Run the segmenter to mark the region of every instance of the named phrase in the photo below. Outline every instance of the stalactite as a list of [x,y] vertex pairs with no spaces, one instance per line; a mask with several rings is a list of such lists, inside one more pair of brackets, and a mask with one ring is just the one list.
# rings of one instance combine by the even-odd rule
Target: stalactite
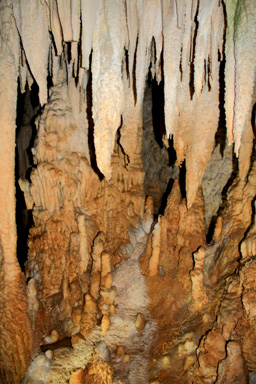
[[[253,371],[256,366],[253,339],[255,332],[255,217],[255,174],[252,111],[255,93],[256,8],[251,0],[32,0],[2,0],[0,7],[0,134],[2,149],[0,153],[0,300],[2,310],[0,328],[0,372],[7,383],[19,383],[27,372],[24,382],[37,379],[40,371],[50,383],[80,380],[91,380],[99,366],[108,381],[137,382],[186,382],[211,380],[217,383],[232,375],[233,366],[238,362],[240,382],[245,382],[248,375],[245,364]],[[23,177],[18,182],[24,194],[28,209],[33,209],[34,223],[29,235],[29,250],[25,270],[27,282],[18,265],[16,253],[15,194],[14,162],[17,91],[24,92],[34,83],[38,84],[41,107],[35,120],[37,132],[32,150],[34,165],[28,180]],[[165,122],[151,128],[151,103],[147,104],[146,81],[163,82]],[[220,155],[215,136],[224,107],[220,94],[224,89],[228,147]],[[56,352],[38,355],[28,370],[29,362],[40,342],[56,347]],[[237,177],[228,191],[232,169],[232,149],[230,145],[234,141],[239,166]],[[177,168],[185,164],[186,193],[180,191]],[[216,214],[216,224],[211,244],[206,244],[206,229]],[[162,147],[163,141],[167,146],[172,142],[177,156],[175,171],[172,171],[170,150]],[[72,347],[61,351],[56,345],[68,337]],[[150,184],[147,178],[149,167],[156,176]],[[225,66],[225,78],[220,77],[220,63]],[[167,188],[163,202],[157,191]]]
[[235,64],[235,90],[234,113],[233,131],[235,146],[235,152],[238,155],[241,144],[242,136],[243,131],[246,125],[246,122],[251,113],[253,103],[255,78],[256,65],[254,52],[256,51],[256,25],[255,21],[256,17],[256,11],[255,4],[249,0],[243,1],[239,0],[236,8],[234,28],[234,42]]
[[114,146],[115,134],[120,125],[121,121],[120,117],[123,110],[123,86],[121,76],[121,71],[124,40],[122,35],[123,25],[121,24],[122,18],[122,2],[111,0],[105,1],[101,1],[99,11],[94,30],[93,45],[92,68],[93,79],[92,83],[93,101],[94,135],[94,140],[98,167],[105,176],[108,181],[111,177],[111,156]]
[[145,82],[151,57],[151,45],[153,37],[156,36],[157,46],[156,44],[158,62],[161,51],[159,53],[159,39],[161,40],[162,21],[161,12],[161,8],[158,6],[159,2],[155,0],[141,0],[137,2],[137,7],[139,27],[138,32],[138,41],[136,53],[136,66],[135,70],[136,82],[136,98],[135,102],[137,103],[139,108],[142,108],[143,99],[145,86]]
[[63,41],[62,29],[59,17],[57,5],[56,0],[50,0],[49,4],[50,8],[50,24],[52,33],[54,38],[54,42],[56,47],[56,51],[57,55],[61,55],[62,49],[62,39]]
[[[198,97],[202,90],[205,84],[205,74],[204,66],[208,64],[208,59],[211,54],[210,50],[212,42],[211,41],[211,31],[215,26],[211,24],[218,22],[218,17],[217,20],[213,16],[213,11],[217,4],[215,0],[206,0],[199,2],[199,8],[197,20],[198,22],[198,29],[196,39],[195,56],[195,60],[194,65],[195,69],[194,78],[195,96]],[[217,52],[213,52],[213,56],[217,55]]]
[[45,104],[47,102],[48,92],[47,87],[48,65],[48,60],[50,40],[48,30],[48,7],[39,0],[34,1],[20,0],[18,4],[14,3],[14,12],[15,18],[27,60],[32,73],[39,87],[39,94],[41,105]]
[[71,20],[72,15],[71,12],[71,0],[55,0],[57,1],[58,11],[63,32],[63,37],[65,42],[69,42],[72,41],[73,36]]
[[77,42],[79,41],[80,35],[80,0],[71,0],[71,16],[72,34],[72,41]]
[[135,0],[128,1],[126,0],[127,18],[127,23],[129,42],[128,48],[129,50],[129,67],[130,87],[132,84],[133,70],[134,62],[134,58],[135,54],[139,28],[138,20],[137,7],[137,1]]
[[[51,0],[48,8],[39,2],[30,7],[21,0],[13,6],[16,20],[29,66],[39,86],[41,103],[45,103],[47,99],[47,90],[46,86],[49,39],[47,31],[49,12],[51,29],[53,34],[57,55],[61,54],[63,41],[71,42],[71,53],[73,64],[72,74],[78,76],[78,61],[82,68],[89,69],[89,58],[92,48],[93,98],[94,138],[98,167],[108,180],[111,176],[111,156],[114,146],[114,138],[121,121],[120,117],[124,110],[123,78],[122,66],[125,61],[124,46],[128,51],[129,86],[134,92],[135,101],[138,105],[138,120],[144,93],[145,80],[151,57],[152,41],[154,41],[155,57],[152,63],[152,74],[156,73],[157,79],[161,77],[160,58],[164,37],[163,63],[165,87],[165,120],[167,137],[174,134],[174,141],[177,153],[177,164],[181,164],[186,155],[191,165],[191,155],[199,168],[198,185],[206,167],[199,166],[202,156],[197,160],[198,144],[189,139],[190,135],[184,138],[183,130],[190,118],[191,122],[199,114],[194,112],[202,103],[201,92],[207,86],[212,93],[217,93],[217,87],[212,84],[218,81],[219,56],[222,52],[224,13],[222,7],[226,6],[227,22],[226,54],[227,62],[226,74],[227,78],[226,107],[229,144],[233,138],[233,128],[237,152],[240,145],[241,135],[245,125],[245,115],[248,116],[251,106],[254,68],[253,57],[244,63],[240,58],[247,56],[254,51],[255,39],[253,16],[255,11],[250,2],[243,4],[239,1],[231,2],[227,0],[226,4],[220,5],[213,0],[209,0],[199,3],[186,1],[178,2],[165,0],[160,4],[154,0],[132,2],[98,1],[80,3],[76,0],[69,1],[65,6],[62,0]],[[80,11],[82,24],[81,45],[81,61],[79,61],[77,44],[80,37]],[[244,92],[243,87],[247,87],[246,113],[241,103],[246,101],[239,96]],[[188,101],[189,86],[191,95],[195,92],[196,102]],[[212,144],[203,158],[208,162]],[[39,53],[34,47],[40,47],[40,64],[35,61]],[[189,205],[193,200],[196,191],[189,193]],[[83,83],[84,75],[81,69],[78,82]],[[125,120],[122,141],[125,149]],[[31,40],[29,35],[35,42],[32,50],[29,45]],[[201,130],[199,123],[196,129],[199,137]],[[190,181],[188,176],[188,185],[195,181],[195,176]],[[193,176],[196,169],[189,166]],[[184,103],[192,105],[184,110]],[[246,28],[246,19],[252,27]],[[242,79],[243,73],[247,73],[246,79]],[[191,152],[190,146],[194,146],[196,150]],[[212,131],[217,129],[213,124]]]
[[82,44],[82,67],[88,70],[89,68],[89,59],[91,51],[93,44],[93,33],[97,14],[99,10],[100,0],[89,0],[87,1],[82,1],[81,4],[82,29],[82,38],[81,36]]
[[[178,18],[178,10],[176,6],[177,2],[172,0],[169,5],[169,1],[165,0],[163,2],[163,24],[164,46],[164,70],[165,92],[165,121],[167,136],[175,133],[177,121],[176,101],[177,89],[180,78],[180,60],[182,40],[183,25],[179,28],[177,24]],[[184,14],[184,9],[179,9],[180,13]]]
[[235,88],[235,65],[234,42],[234,27],[236,7],[236,1],[230,0],[226,0],[225,3],[227,19],[226,21],[227,25],[226,32],[226,43],[225,48],[226,62],[225,71],[226,87],[225,106],[226,116],[227,134],[229,145],[231,145],[233,141],[233,128],[234,110]]

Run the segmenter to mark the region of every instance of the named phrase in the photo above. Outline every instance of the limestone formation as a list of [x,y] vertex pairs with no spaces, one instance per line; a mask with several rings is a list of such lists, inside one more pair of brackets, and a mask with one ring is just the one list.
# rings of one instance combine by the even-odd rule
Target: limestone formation
[[0,384],[35,383],[130,383],[185,383],[216,383],[221,384],[254,382],[256,371],[256,287],[256,223],[255,219],[256,173],[255,123],[256,67],[256,3],[251,0],[85,0],[1,0],[0,5],[0,341]]

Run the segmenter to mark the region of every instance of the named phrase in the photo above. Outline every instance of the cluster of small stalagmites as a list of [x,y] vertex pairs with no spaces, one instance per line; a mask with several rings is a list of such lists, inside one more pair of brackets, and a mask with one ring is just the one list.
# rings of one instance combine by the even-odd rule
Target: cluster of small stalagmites
[[[175,314],[184,304],[184,294],[187,302],[194,300],[196,306],[201,307],[207,303],[207,297],[204,291],[204,284],[203,280],[204,274],[203,270],[205,249],[201,247],[205,242],[205,228],[202,191],[199,188],[194,204],[188,209],[186,205],[186,201],[182,197],[178,180],[174,180],[172,191],[168,198],[167,205],[163,216],[159,216],[157,221],[154,226],[150,240],[151,245],[146,250],[144,260],[142,260],[142,267],[147,279],[149,290],[152,294],[157,317],[165,316],[162,303],[157,304],[160,298],[155,297],[154,290],[160,290],[167,293],[165,295],[169,308],[171,301],[173,308],[172,314]],[[195,265],[193,269],[193,253]]]
[[97,324],[101,317],[101,327],[103,336],[106,333],[110,326],[110,315],[115,313],[114,301],[116,296],[116,289],[112,285],[111,263],[110,254],[104,250],[104,245],[105,237],[103,233],[99,232],[94,241],[92,249],[92,264],[90,278],[90,287],[89,291],[85,296],[85,304],[83,312],[81,315],[80,326],[80,333],[86,338]]
[[[66,269],[69,282],[79,280],[83,294],[88,293],[96,300],[99,293],[100,272],[97,246],[97,240],[100,244],[100,235],[96,241],[95,237],[99,229],[107,226],[108,239],[113,243],[111,250],[118,248],[116,238],[120,236],[120,244],[126,235],[130,220],[136,221],[144,201],[144,195],[139,193],[139,197],[118,191],[114,181],[110,183],[101,183],[82,153],[73,151],[71,147],[72,135],[79,135],[79,129],[71,124],[71,113],[68,101],[59,94],[59,85],[53,88],[49,103],[45,107],[39,123],[37,143],[33,152],[38,166],[33,170],[31,177],[32,183],[29,189],[33,197],[34,207],[33,213],[35,226],[30,230],[29,253],[31,268],[28,276],[33,276],[34,265],[39,264],[39,278],[37,282],[39,300],[47,299],[59,291],[64,271]],[[139,168],[131,172],[120,166],[120,179],[126,192],[135,188],[143,190],[143,170]],[[92,263],[92,276],[90,280],[91,290],[86,290],[84,282],[88,278],[88,265]],[[94,239],[95,256],[91,251]],[[109,196],[103,201],[104,195]],[[58,119],[58,113],[62,115]],[[43,251],[44,257],[40,257]],[[119,173],[114,170],[114,174]],[[89,212],[93,210],[93,215]]]
[[102,333],[104,335],[110,327],[110,316],[115,313],[115,307],[114,302],[116,295],[116,288],[112,286],[111,259],[110,253],[104,250],[104,245],[105,237],[103,232],[99,232],[94,240],[90,256],[90,260],[86,261],[91,271],[89,275],[86,271],[78,282],[77,280],[69,283],[66,271],[64,273],[61,287],[62,295],[62,299],[59,305],[59,319],[62,323],[62,329],[65,334],[69,336],[74,336],[74,343],[78,332],[85,340],[99,322],[101,323]]
[[[161,375],[165,374],[171,380],[176,374],[176,367],[181,382],[190,382],[221,383],[232,382],[232,370],[237,377],[237,383],[246,383],[247,372],[244,358],[252,363],[249,369],[253,370],[253,344],[252,340],[255,334],[252,329],[246,333],[246,339],[239,336],[237,326],[242,320],[243,312],[247,312],[247,318],[251,317],[251,324],[255,319],[255,291],[253,285],[255,281],[255,272],[254,261],[247,258],[240,274],[235,274],[225,280],[220,285],[220,271],[215,266],[220,244],[224,247],[230,244],[229,253],[226,259],[220,258],[230,268],[228,257],[231,257],[234,244],[229,240],[228,233],[230,229],[230,225],[225,218],[219,218],[216,226],[212,244],[206,246],[203,201],[200,189],[193,205],[188,210],[182,199],[177,182],[174,182],[173,190],[168,198],[164,216],[159,217],[151,236],[151,246],[146,257],[148,262],[143,266],[147,279],[153,313],[160,323],[175,328],[176,323],[179,330],[182,322],[188,322],[189,315],[197,319],[198,324],[194,326],[194,331],[183,340],[177,340],[173,343],[159,330],[159,340],[167,340],[166,355],[161,357],[157,354],[154,369],[157,379],[161,380]],[[239,198],[230,204],[235,212],[239,206]],[[245,195],[249,202],[251,198],[247,189]],[[228,220],[237,220],[234,213]],[[178,364],[182,362],[182,367],[179,371]],[[184,326],[184,332],[189,329]]]

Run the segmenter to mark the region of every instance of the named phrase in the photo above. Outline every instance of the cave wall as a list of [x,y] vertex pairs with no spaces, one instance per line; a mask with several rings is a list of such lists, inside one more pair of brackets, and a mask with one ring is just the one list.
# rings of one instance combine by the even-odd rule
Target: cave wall
[[[1,5],[0,98],[1,176],[0,271],[1,278],[0,303],[0,381],[4,383],[68,382],[181,383],[246,383],[256,370],[254,339],[255,335],[255,187],[256,180],[253,106],[255,102],[255,60],[253,56],[256,46],[255,4],[251,1],[155,1],[76,0],[16,1],[2,0]],[[27,135],[27,145],[17,136],[18,151],[30,151],[34,161],[28,172],[15,176],[15,133],[19,96],[34,85],[38,85],[40,106],[23,114],[30,135],[31,113],[37,134],[33,143]],[[22,190],[28,211],[32,210],[33,222],[29,232],[27,261],[23,273],[18,262],[15,211],[15,185]],[[153,108],[157,97],[161,97],[157,114]]]

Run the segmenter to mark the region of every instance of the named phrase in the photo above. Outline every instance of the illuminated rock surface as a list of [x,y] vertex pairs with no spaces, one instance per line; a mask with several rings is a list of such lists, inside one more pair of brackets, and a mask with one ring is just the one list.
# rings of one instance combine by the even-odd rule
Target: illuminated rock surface
[[200,0],[196,1],[152,0],[51,0],[45,1],[1,0],[0,8],[0,282],[0,383],[107,383],[253,383],[256,375],[256,325],[255,273],[256,241],[255,206],[256,186],[255,139],[256,3],[250,0]]

